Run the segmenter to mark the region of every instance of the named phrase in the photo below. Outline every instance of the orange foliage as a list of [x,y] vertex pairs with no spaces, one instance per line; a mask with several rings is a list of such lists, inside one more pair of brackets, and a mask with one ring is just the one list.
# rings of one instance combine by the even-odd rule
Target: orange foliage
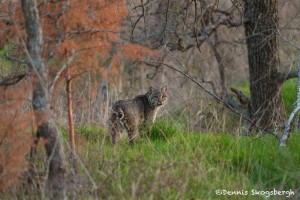
[[[113,43],[117,44],[122,29],[121,25],[128,13],[125,0],[94,0],[88,1],[76,0],[72,0],[70,5],[67,6],[66,0],[54,1],[45,1],[39,0],[38,2],[44,38],[44,48],[43,50],[44,60],[48,60],[50,52],[54,52],[50,66],[50,73],[53,77],[61,66],[70,56],[73,52],[77,52],[78,55],[71,65],[73,69],[71,76],[79,73],[83,71],[91,70],[101,75],[102,79],[106,79],[110,82],[118,76],[119,71],[120,57],[123,57],[128,60],[143,60],[144,55],[153,56],[153,51],[136,44],[128,44],[117,46],[116,50],[112,58],[112,66],[108,72],[103,66],[106,59],[110,56]],[[0,28],[5,31],[0,32],[0,40],[4,41],[0,47],[6,44],[7,40],[13,40],[16,44],[20,43],[21,38],[26,41],[24,26],[24,21],[21,6],[19,1],[12,3],[6,1],[0,5],[0,13],[10,13],[6,20],[0,20]],[[99,63],[96,57],[101,57],[102,61]],[[25,49],[20,48],[22,52]]]
[[[95,68],[100,67],[96,61],[96,57],[99,56],[106,58],[111,50],[112,43],[117,41],[118,37],[118,33],[121,29],[120,23],[122,22],[127,14],[127,9],[124,0],[96,0],[90,1],[72,0],[70,7],[64,15],[58,19],[60,27],[64,33],[64,40],[57,50],[57,54],[66,58],[72,54],[72,52],[80,52],[73,64],[71,65],[76,68],[77,73],[94,67]],[[48,25],[44,27],[45,35],[49,35],[50,38],[57,38],[57,29],[55,26],[56,21],[51,22],[52,19],[44,18],[44,24]],[[57,4],[49,3],[45,6],[45,10],[50,13],[53,11],[61,11],[64,4]]]
[[[67,1],[39,1],[39,8],[43,30],[44,40],[44,55],[46,58],[50,51],[54,48],[58,41],[60,39],[62,39],[60,44],[56,50],[55,53],[56,58],[66,58],[72,54],[72,52],[80,52],[74,64],[84,64],[84,67],[94,64],[94,61],[97,55],[101,55],[103,57],[107,57],[109,50],[110,52],[112,42],[116,42],[118,38],[117,32],[121,30],[120,24],[127,14],[127,10],[125,2],[122,0],[96,0],[90,1],[72,0],[70,6],[66,10],[65,7]],[[0,26],[2,31],[0,33],[1,46],[5,45],[8,40],[13,41],[18,44],[21,38],[26,42],[26,38],[24,32],[24,22],[20,2],[18,1],[11,3],[8,1],[0,4],[0,13],[8,13],[7,17],[0,20]],[[64,9],[65,13],[61,15]],[[57,65],[56,61],[53,65]]]
[[30,106],[30,102],[27,100],[29,93],[29,84],[26,83],[26,81],[23,81],[15,86],[4,88],[6,87],[1,87],[0,90],[1,95],[0,98],[0,108],[1,112],[0,117],[0,190],[4,189],[17,181],[19,176],[24,172],[26,164],[25,155],[29,153],[30,146],[32,143],[32,135],[29,133],[32,129],[32,113],[28,107],[28,102]]
[[[135,44],[118,45],[120,33],[123,30],[121,25],[128,13],[125,0],[91,0],[87,1],[77,0],[72,0],[70,6],[66,6],[67,0],[49,1],[38,0],[38,6],[42,28],[44,42],[43,47],[43,61],[49,65],[49,83],[71,55],[76,52],[77,56],[70,66],[71,76],[86,71],[100,75],[102,79],[112,82],[119,76],[120,70],[119,66],[121,62],[119,58],[124,58],[128,60],[143,60],[144,56],[153,56],[155,53],[148,49]],[[22,82],[9,88],[0,88],[0,170],[0,188],[4,188],[15,182],[25,168],[26,163],[24,157],[29,151],[31,136],[28,132],[34,128],[31,127],[32,113],[23,107],[26,102],[29,94],[29,89],[23,80]],[[14,1],[4,0],[0,5],[0,49],[4,47],[8,42],[13,43],[18,47],[15,57],[25,55],[25,47],[26,41],[25,24],[20,1]],[[96,97],[97,84],[95,81],[89,97]],[[107,68],[106,60],[111,56],[111,67]],[[116,50],[112,51],[113,44],[116,44]],[[62,72],[62,79],[66,73]]]
[[[69,0],[47,1],[37,0],[44,42],[43,47],[43,61],[49,65],[49,83],[71,55],[76,52],[77,56],[70,66],[71,77],[84,71],[100,74],[101,78],[110,81],[119,75],[120,57],[130,60],[142,60],[144,55],[153,55],[151,51],[138,45],[131,44],[123,45],[117,45],[122,27],[121,25],[128,13],[125,0],[92,0],[88,1],[76,0],[72,0],[69,6],[66,4]],[[25,80],[14,86],[4,88],[0,88],[0,159],[0,188],[4,188],[15,182],[25,169],[26,163],[24,159],[29,150],[32,138],[29,132],[34,130],[31,126],[32,115],[31,108],[24,109],[25,103],[29,104],[27,99],[30,94],[30,90]],[[9,42],[14,44],[18,52],[14,52],[16,57],[20,56],[24,58],[25,54],[26,35],[24,18],[21,6],[21,1],[14,1],[4,0],[0,5],[0,49],[4,47]],[[97,82],[95,82],[91,91],[90,97],[96,97]],[[111,68],[106,68],[106,60],[111,56]],[[112,52],[113,43],[118,47]],[[64,70],[60,79],[62,80],[66,73]]]
[[146,56],[151,57],[155,55],[155,51],[151,50],[153,49],[146,48],[142,46],[135,44],[130,44],[131,43],[121,46],[120,51],[125,58],[125,59],[132,60],[143,60],[145,55],[148,55]]

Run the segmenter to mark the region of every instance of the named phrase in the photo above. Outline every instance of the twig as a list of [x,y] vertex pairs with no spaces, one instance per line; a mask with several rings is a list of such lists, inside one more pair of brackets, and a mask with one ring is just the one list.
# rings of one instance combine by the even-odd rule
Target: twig
[[[142,13],[138,18],[134,24],[132,28],[130,40],[132,41],[133,40],[133,36],[134,32],[136,26],[140,20],[145,14],[145,12],[143,0],[141,0],[141,5],[140,6],[142,9]],[[149,2],[148,0],[147,4]]]
[[290,79],[299,77],[298,72],[298,70],[293,70],[295,71],[291,71],[284,73],[279,73],[279,74],[278,78],[280,83],[284,83],[283,82]]
[[168,21],[169,8],[170,4],[170,0],[168,0],[167,3],[167,5],[165,17],[165,22],[162,30],[159,35],[159,37],[153,42],[155,43],[160,40],[164,33],[166,29]]
[[68,32],[64,33],[67,35],[68,34],[74,34],[74,35],[86,33],[94,34],[97,33],[117,33],[115,34],[119,33],[123,33],[125,31],[120,31],[108,30],[92,29],[85,29],[83,30],[72,30]]
[[67,61],[56,74],[56,75],[51,85],[50,84],[49,92],[51,97],[53,93],[53,91],[57,82],[61,76],[63,72],[68,66],[69,65],[71,64],[77,55],[77,53],[73,53],[68,59]]
[[136,9],[140,7],[146,6],[150,1],[150,0],[147,1],[147,2],[139,5],[132,8],[132,10]]

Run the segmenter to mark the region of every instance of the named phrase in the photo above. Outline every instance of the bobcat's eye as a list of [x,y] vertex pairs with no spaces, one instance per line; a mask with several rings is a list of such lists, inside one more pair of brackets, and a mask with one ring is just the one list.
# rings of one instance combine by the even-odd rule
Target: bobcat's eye
[[156,97],[154,97],[153,96],[152,101],[156,103],[157,101],[158,103],[158,98]]

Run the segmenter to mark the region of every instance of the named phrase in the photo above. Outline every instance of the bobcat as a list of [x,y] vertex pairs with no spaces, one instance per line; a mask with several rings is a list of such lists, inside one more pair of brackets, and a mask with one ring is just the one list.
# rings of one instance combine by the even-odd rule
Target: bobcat
[[134,139],[138,134],[138,128],[142,125],[148,125],[152,124],[155,120],[158,111],[161,106],[164,105],[167,99],[167,86],[163,86],[162,88],[158,89],[153,89],[151,86],[150,89],[146,94],[137,96],[133,99],[125,100],[120,100],[114,103],[112,109],[112,113],[108,121],[109,132],[111,136],[111,140],[114,145],[116,141],[116,138],[121,132],[124,127],[127,131],[129,139],[129,144],[134,144]]

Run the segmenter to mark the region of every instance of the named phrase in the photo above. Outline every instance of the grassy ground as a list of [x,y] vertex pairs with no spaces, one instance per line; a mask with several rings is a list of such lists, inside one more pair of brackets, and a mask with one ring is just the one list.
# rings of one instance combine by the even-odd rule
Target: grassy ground
[[297,79],[292,79],[287,81],[286,81],[283,86],[283,90],[282,95],[283,93],[283,98],[285,105],[285,106],[287,113],[290,113],[293,109],[296,101],[297,93],[296,95],[297,87]]
[[[93,182],[99,189],[83,187],[79,195],[83,199],[94,199],[96,194],[100,199],[258,199],[266,196],[258,195],[252,196],[251,190],[265,191],[270,190],[293,190],[295,194],[292,199],[300,198],[299,194],[300,184],[300,138],[298,134],[291,135],[287,149],[280,149],[276,140],[271,136],[264,136],[254,142],[252,137],[233,136],[229,134],[221,133],[214,134],[186,133],[183,127],[169,121],[160,121],[154,125],[153,129],[141,138],[137,140],[134,146],[127,145],[127,135],[120,139],[118,144],[114,147],[110,144],[109,139],[103,130],[95,128],[81,128],[76,131],[84,136],[78,148],[78,153],[90,174]],[[216,196],[216,189],[231,191],[248,191],[248,195],[234,195]],[[81,177],[81,182],[91,185],[91,179],[86,178]],[[80,172],[85,174],[85,169],[81,165]],[[278,199],[284,199],[284,196],[277,196]],[[276,199],[272,195],[270,199]]]
[[[186,127],[187,121],[180,119],[158,119],[151,130],[145,130],[143,136],[137,139],[134,146],[128,145],[128,139],[126,133],[121,137],[116,146],[112,146],[106,130],[99,127],[78,127],[76,131],[77,135],[76,140],[77,145],[79,180],[77,187],[79,191],[76,199],[192,199],[287,199],[288,194],[279,196],[257,195],[252,195],[252,190],[267,192],[268,191],[291,191],[295,192],[289,199],[300,199],[300,137],[299,133],[292,134],[288,141],[287,148],[279,148],[278,142],[273,136],[265,135],[259,138],[242,136],[235,132],[217,132],[211,133],[189,132]],[[41,199],[41,194],[44,188],[33,188],[29,191],[21,185],[21,189],[14,186],[9,193],[0,193],[0,199]],[[292,109],[295,97],[294,93],[296,81],[292,80],[285,84],[283,90],[283,97],[287,109]],[[38,169],[44,172],[47,165],[44,154],[42,159],[37,160]],[[68,168],[68,187],[73,185],[69,178],[70,174],[70,168]],[[240,192],[245,195],[229,195],[229,192]],[[66,145],[69,136],[64,132],[64,140]],[[233,118],[230,123],[237,124],[237,119]],[[216,195],[219,190],[227,195]],[[244,92],[249,91],[245,85]],[[67,153],[69,148],[66,146]]]

